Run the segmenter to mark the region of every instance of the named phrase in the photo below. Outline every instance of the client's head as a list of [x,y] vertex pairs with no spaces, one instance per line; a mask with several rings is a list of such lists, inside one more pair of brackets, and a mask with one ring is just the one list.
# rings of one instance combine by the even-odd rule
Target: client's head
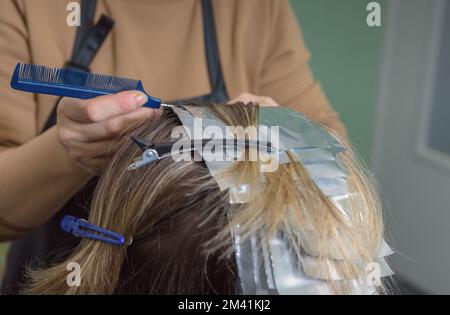
[[[88,222],[125,236],[125,246],[117,246],[90,239],[82,239],[81,243],[64,263],[30,272],[31,281],[26,293],[61,294],[217,294],[256,293],[364,293],[367,266],[373,262],[377,262],[383,237],[383,224],[378,199],[369,178],[355,160],[349,147],[345,152],[336,152],[331,164],[346,170],[345,178],[336,174],[337,179],[327,173],[336,171],[322,165],[323,161],[309,164],[293,151],[285,151],[286,161],[270,172],[262,172],[263,161],[244,158],[229,164],[230,168],[213,170],[211,165],[197,159],[175,159],[170,156],[153,161],[133,170],[128,166],[144,152],[128,137],[123,137],[117,144],[97,186],[89,216]],[[152,143],[173,143],[173,129],[182,124],[178,115],[171,109],[165,109],[152,119],[132,128],[131,133]],[[239,103],[232,105],[195,105],[196,109],[205,110],[226,126],[259,126],[260,108],[256,105]],[[67,286],[66,279],[68,272],[65,268],[70,261],[81,265],[81,286]],[[330,183],[345,183],[346,192],[325,192],[322,186]],[[246,273],[251,272],[262,276],[249,285]],[[305,284],[289,284],[285,278],[301,279]],[[263,267],[248,267],[248,258]],[[247,157],[252,149],[244,145],[243,155]],[[245,194],[234,193],[241,190],[245,186]],[[323,176],[312,176],[318,170]],[[287,272],[283,266],[295,269]]]

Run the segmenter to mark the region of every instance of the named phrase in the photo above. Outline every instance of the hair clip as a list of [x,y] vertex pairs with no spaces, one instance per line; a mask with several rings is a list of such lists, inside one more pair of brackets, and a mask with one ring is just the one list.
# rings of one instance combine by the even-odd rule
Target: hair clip
[[128,170],[134,170],[154,161],[159,160],[172,155],[172,148],[174,144],[180,141],[185,141],[185,145],[183,145],[183,150],[181,153],[191,152],[199,148],[199,142],[202,148],[207,144],[212,142],[227,148],[233,147],[251,148],[271,153],[276,151],[275,147],[272,146],[270,142],[257,141],[253,140],[228,139],[224,138],[218,139],[208,139],[194,140],[188,139],[184,140],[180,139],[176,141],[164,143],[153,143],[135,136],[131,136],[132,139],[139,148],[143,151],[143,155],[132,163],[128,168]]
[[152,143],[147,141],[146,140],[136,136],[131,136],[131,138],[136,145],[144,152],[150,147],[152,146]]
[[75,236],[99,241],[120,247],[125,244],[125,237],[119,233],[113,232],[103,228],[90,223],[83,219],[81,219],[68,215],[62,219],[60,225],[61,229],[66,232],[73,234]]

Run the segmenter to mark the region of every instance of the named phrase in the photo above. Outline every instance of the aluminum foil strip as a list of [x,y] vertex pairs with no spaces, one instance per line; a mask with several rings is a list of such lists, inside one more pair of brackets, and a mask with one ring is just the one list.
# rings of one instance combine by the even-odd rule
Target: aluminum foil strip
[[[326,149],[333,153],[343,152],[346,149],[332,136],[325,130],[309,120],[303,115],[291,109],[285,108],[277,108],[261,107],[259,111],[259,126],[279,128],[279,141],[276,139],[271,139],[271,135],[263,133],[270,133],[264,128],[260,128],[259,140],[270,141],[278,150],[286,150],[294,148],[307,148],[314,147]],[[185,106],[173,108],[188,132],[191,139],[198,139],[203,136],[204,138],[213,137],[213,131],[219,128],[226,137],[235,137],[227,131],[227,126],[213,115],[206,107]],[[200,135],[199,133],[193,134],[194,124],[200,130],[204,129],[204,135]]]
[[[249,203],[251,196],[251,187],[247,184],[239,185],[237,184],[233,184],[233,181],[228,181],[221,179],[223,180],[218,180],[221,190],[229,189],[230,200],[230,204],[240,204]],[[330,188],[325,187],[325,188],[321,185],[318,187],[323,191],[326,196],[331,197],[339,196],[342,194],[348,194],[346,183],[345,182],[342,184],[338,184]],[[344,208],[339,207],[344,215],[347,215]],[[333,180],[342,180],[339,178],[337,179],[330,179]],[[344,181],[346,179],[341,179]]]
[[312,179],[330,179],[346,177],[348,174],[346,170],[340,164],[335,161],[324,162],[326,163],[303,164],[304,168],[308,171],[309,174]]
[[[348,194],[340,195],[331,197],[332,202],[336,207],[342,213],[344,217],[349,218],[350,213],[348,212],[354,209],[352,208],[358,204],[359,203],[355,200],[352,201],[352,199],[358,199],[360,194],[356,193],[350,193]],[[360,210],[360,214],[363,215],[361,209]]]
[[245,184],[246,185],[236,186],[232,186],[229,188],[229,192],[230,204],[244,204],[250,202],[250,198],[251,196],[250,192],[249,185]]
[[331,197],[336,197],[349,194],[347,183],[344,177],[337,177],[337,178],[317,179],[313,180],[316,184],[322,191],[326,196]]
[[[295,261],[288,248],[287,243],[280,235],[270,240],[268,245],[261,244],[261,239],[254,235],[247,240],[241,240],[238,225],[233,230],[236,259],[243,294],[267,294],[274,291],[280,294],[333,294],[332,289],[327,281],[308,276],[303,269],[302,261]],[[327,195],[341,197],[340,192],[346,193],[345,180],[346,172],[335,158],[336,154],[345,150],[339,142],[321,127],[311,122],[302,115],[289,109],[271,108],[262,108],[260,112],[260,124],[268,126],[279,126],[280,141],[270,142],[280,150],[295,149],[294,153],[305,166],[321,189],[327,190]],[[191,139],[214,138],[213,129],[208,127],[220,126],[220,122],[204,108],[192,108],[186,107],[187,110],[180,108],[174,109]],[[244,183],[236,184],[236,178],[218,179],[221,189],[230,188],[230,202],[235,203],[248,202],[250,187]],[[375,287],[366,285],[361,279],[355,279],[350,281],[353,294],[372,294],[377,293]],[[207,167],[217,180],[223,171],[231,165],[229,160],[224,163],[215,164],[206,161]],[[189,134],[189,130],[194,130],[194,126],[205,131],[202,135]],[[229,133],[222,133],[220,137],[235,137]],[[268,133],[262,140],[269,141]],[[193,118],[203,118],[202,122]],[[311,262],[309,270],[315,265]]]
[[[318,249],[316,241],[320,237],[316,234],[319,233],[312,228],[305,227],[296,231],[299,240],[304,251],[310,256],[320,256],[335,260],[352,259],[352,257],[356,258],[358,257],[357,253],[353,253],[349,252],[345,258],[337,245],[331,240],[327,243],[327,247]],[[338,196],[330,197],[333,202],[341,212],[344,219],[348,218],[351,211],[357,211],[362,216],[365,214],[357,207],[359,207],[357,199],[360,196],[359,193],[352,193]],[[394,253],[384,239],[380,243],[378,250],[374,255],[374,258],[380,258],[388,256]],[[342,240],[347,236],[343,231],[341,236]],[[348,223],[351,224],[351,221],[348,219]]]
[[320,136],[325,137],[328,139],[329,145],[329,151],[336,154],[345,151],[346,149],[333,134],[328,131],[317,123],[309,119],[309,123],[315,127]]
[[[351,252],[351,248],[348,249],[349,251],[345,257],[344,256],[339,249],[338,245],[331,241],[327,243],[327,247],[319,250],[317,247],[316,241],[318,237],[316,233],[318,232],[304,229],[300,231],[296,231],[301,242],[302,248],[309,256],[316,257],[326,257],[333,260],[358,259],[358,255]],[[381,242],[377,251],[374,255],[374,258],[381,258],[386,257],[394,253],[385,240],[381,240]],[[345,239],[345,234],[342,234],[342,239]]]
[[335,154],[325,149],[314,147],[308,147],[306,148],[295,148],[285,151],[279,152],[277,156],[279,163],[284,164],[290,163],[291,161],[288,156],[287,152],[290,152],[297,156],[301,162],[305,164],[309,163],[322,162],[328,162],[336,160]]
[[[332,197],[336,197],[348,195],[348,187],[345,178],[346,174],[338,164],[334,163],[325,164],[305,165],[305,167],[316,184],[323,192],[327,196]],[[225,172],[211,174],[216,180],[220,189],[223,191],[232,187],[245,185],[239,175],[223,171]],[[260,183],[264,184],[265,180],[264,173],[261,173]],[[292,176],[294,181],[298,180],[294,172]],[[230,170],[232,166],[230,166],[225,169]],[[341,208],[343,206],[339,205],[337,206]],[[216,162],[212,162],[214,165]]]
[[[268,127],[275,126],[286,128],[286,125],[293,129],[286,130],[280,137],[281,147],[287,147],[288,145],[305,146],[304,149],[296,148],[289,150],[296,155],[299,159],[303,163],[313,179],[318,179],[318,186],[330,187],[325,185],[327,179],[334,180],[335,190],[345,192],[345,187],[337,187],[338,179],[347,176],[347,170],[335,160],[335,153],[328,152],[326,149],[311,147],[311,145],[320,145],[329,148],[338,148],[337,141],[324,130],[311,123],[302,115],[289,109],[260,108],[260,123],[267,123]],[[228,129],[220,120],[214,118],[206,108],[188,107],[176,107],[174,110],[181,120],[188,135],[192,139],[213,138],[218,135],[213,133],[215,127],[223,130],[222,132]],[[221,190],[227,189],[237,184],[235,180],[219,178],[219,175],[227,172],[235,165],[234,156],[223,156],[223,159],[217,159],[206,152],[202,152],[202,157],[206,164],[212,176],[215,176]],[[280,162],[285,163],[290,162],[285,151],[277,156]],[[233,203],[242,203],[249,199],[247,197],[239,199],[235,193],[236,198],[232,196],[230,200]],[[329,189],[326,194],[335,195],[337,191],[328,193]],[[233,134],[228,133],[226,137],[234,137]],[[340,146],[335,152],[344,150]],[[203,130],[203,134],[194,130]],[[303,138],[306,136],[308,144]],[[263,141],[268,141],[268,138],[264,138]],[[294,122],[298,119],[298,125]],[[276,142],[272,144],[276,147]],[[238,154],[242,155],[242,150]],[[329,185],[333,181],[328,181]]]
[[[280,126],[280,145],[279,149],[285,150],[293,148],[314,147],[331,149],[334,151],[344,150],[343,146],[338,144],[335,138],[330,135],[324,130],[316,124],[314,124],[302,114],[293,110],[288,108],[270,107],[261,107],[259,115],[259,124],[270,127],[275,126]],[[338,145],[341,149],[337,150]]]
[[[221,177],[220,175],[216,175],[215,179],[220,189],[222,190],[229,189],[230,203],[233,204],[242,204],[250,201],[251,187],[247,184],[238,184],[239,179],[235,176],[225,174]],[[337,198],[348,195],[348,190],[345,178],[339,177],[334,178],[330,178],[314,179],[315,182],[325,195],[325,196]],[[337,201],[336,202],[337,207],[346,217],[347,215],[344,207]],[[261,181],[264,182],[264,176],[262,173],[261,177]],[[257,189],[255,186],[253,189]]]
[[[307,275],[304,270],[302,263],[296,260],[290,253],[285,240],[279,235],[271,240],[270,244],[273,273],[278,293],[285,295],[312,295],[335,294],[329,282],[324,280],[315,278]],[[352,294],[376,294],[376,287],[372,285],[366,278],[349,280]],[[390,275],[387,268],[385,274]],[[386,264],[382,267],[390,268]]]
[[[334,292],[328,280],[340,281],[345,279],[336,268],[333,272],[333,261],[325,260],[326,266],[332,269],[331,277],[323,271],[326,270],[314,257],[302,256],[301,261],[296,260],[288,248],[286,240],[278,233],[276,237],[270,240],[268,246],[261,241],[265,238],[257,237],[256,232],[246,242],[240,239],[239,226],[234,229],[235,252],[242,294],[258,295],[269,294],[293,294],[297,295],[320,294],[333,294]],[[352,294],[376,294],[376,288],[365,282],[370,282],[367,274],[363,274],[360,279],[346,279],[352,289]],[[382,256],[373,260],[378,269],[374,275],[380,277],[393,276],[393,272],[389,267]],[[361,271],[371,271],[366,266],[362,266]],[[389,254],[384,248],[380,254]]]
[[[302,266],[304,271],[307,276],[323,280],[351,280],[352,278],[347,277],[342,271],[341,267],[342,267],[343,260],[339,260],[325,259],[320,260],[315,257],[307,256],[302,256]],[[394,273],[388,265],[385,260],[382,256],[381,258],[376,258],[369,264],[362,264],[360,267],[361,273],[361,277],[366,277],[366,271],[369,267],[377,265],[378,270],[378,276],[383,277],[392,276]]]
[[[255,231],[248,240],[242,240],[240,236],[240,227],[236,226],[233,231],[235,254],[239,277],[239,282],[241,290],[240,294],[249,295],[262,295],[277,294],[270,261],[269,262],[270,257],[268,253],[263,251],[263,247],[260,246],[261,239]],[[259,257],[265,257],[262,259]]]

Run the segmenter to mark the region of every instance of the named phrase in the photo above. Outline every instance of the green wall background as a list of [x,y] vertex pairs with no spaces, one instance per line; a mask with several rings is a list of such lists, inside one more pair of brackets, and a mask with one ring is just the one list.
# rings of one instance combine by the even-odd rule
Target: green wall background
[[356,150],[366,161],[370,162],[375,113],[377,100],[380,70],[382,55],[382,41],[387,3],[385,0],[377,1],[381,6],[382,10],[381,18],[382,22],[382,27],[367,27],[366,18],[369,13],[366,9],[369,0],[290,0],[299,19],[306,43],[312,54],[311,66],[316,77],[321,83],[332,105],[340,114],[349,131],[350,138]]

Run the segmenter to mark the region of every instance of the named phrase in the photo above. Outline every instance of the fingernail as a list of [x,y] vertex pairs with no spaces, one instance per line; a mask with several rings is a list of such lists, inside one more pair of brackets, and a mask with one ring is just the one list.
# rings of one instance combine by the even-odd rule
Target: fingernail
[[144,93],[136,93],[134,99],[136,106],[141,106],[147,103],[148,102],[148,98],[146,94]]

